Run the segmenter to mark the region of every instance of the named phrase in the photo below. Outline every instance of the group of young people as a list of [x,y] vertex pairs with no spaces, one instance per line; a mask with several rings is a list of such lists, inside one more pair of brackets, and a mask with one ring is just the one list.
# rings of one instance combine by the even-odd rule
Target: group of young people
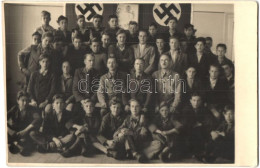
[[77,16],[77,27],[71,31],[68,30],[68,18],[60,16],[57,21],[59,27],[56,31],[49,23],[52,15],[46,11],[41,12],[42,25],[32,34],[33,44],[18,53],[18,63],[25,80],[24,85],[17,94],[17,104],[7,112],[8,144],[10,153],[18,153],[28,157],[34,149],[41,153],[58,152],[65,157],[80,155],[87,157],[94,155],[100,152],[119,160],[126,159],[136,159],[141,163],[158,158],[165,162],[177,161],[183,158],[192,156],[203,162],[214,162],[217,157],[223,157],[234,161],[234,64],[225,55],[227,48],[225,44],[218,44],[216,48],[216,56],[211,50],[212,38],[195,37],[194,25],[185,24],[183,34],[176,30],[178,21],[175,17],[170,18],[168,24],[169,32],[160,32],[156,24],[152,22],[147,30],[139,29],[137,22],[130,21],[128,30],[120,29],[118,25],[118,19],[116,15],[109,16],[107,29],[102,27],[103,16],[99,15],[94,15],[92,28],[86,26],[85,17],[81,15]]

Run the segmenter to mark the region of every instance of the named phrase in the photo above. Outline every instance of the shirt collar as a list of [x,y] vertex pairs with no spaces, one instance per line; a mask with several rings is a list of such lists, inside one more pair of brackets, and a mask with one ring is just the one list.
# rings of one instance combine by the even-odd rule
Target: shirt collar
[[117,42],[117,46],[122,52],[125,48],[125,44],[122,48]]

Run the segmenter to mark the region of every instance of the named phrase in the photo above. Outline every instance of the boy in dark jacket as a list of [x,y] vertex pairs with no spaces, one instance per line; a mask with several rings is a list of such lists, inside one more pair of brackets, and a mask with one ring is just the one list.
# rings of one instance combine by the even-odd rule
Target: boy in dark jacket
[[32,141],[29,135],[31,131],[39,129],[39,128],[41,121],[41,117],[38,110],[35,108],[31,106],[29,106],[29,94],[24,91],[19,91],[17,95],[17,104],[8,111],[7,114],[8,143],[9,151],[14,154],[20,152],[21,155],[26,156],[30,155],[31,149],[32,151],[32,147],[31,143]]

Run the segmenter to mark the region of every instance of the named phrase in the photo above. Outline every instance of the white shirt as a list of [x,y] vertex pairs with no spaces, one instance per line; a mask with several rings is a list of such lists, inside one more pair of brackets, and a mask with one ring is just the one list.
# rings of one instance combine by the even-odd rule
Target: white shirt
[[217,79],[211,79],[210,77],[211,88],[214,89],[217,81]]
[[145,47],[147,45],[143,44],[139,44],[140,50],[140,56],[143,56]]
[[202,57],[202,53],[201,55],[197,55],[198,61],[199,64]]

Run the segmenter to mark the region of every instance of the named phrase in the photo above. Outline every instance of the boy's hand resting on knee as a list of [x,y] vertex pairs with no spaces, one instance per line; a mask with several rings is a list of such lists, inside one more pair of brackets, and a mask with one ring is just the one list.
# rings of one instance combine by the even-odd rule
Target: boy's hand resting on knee
[[52,138],[54,139],[52,139],[54,143],[55,143],[58,148],[61,148],[62,147],[62,143],[61,142],[58,138],[54,137]]

